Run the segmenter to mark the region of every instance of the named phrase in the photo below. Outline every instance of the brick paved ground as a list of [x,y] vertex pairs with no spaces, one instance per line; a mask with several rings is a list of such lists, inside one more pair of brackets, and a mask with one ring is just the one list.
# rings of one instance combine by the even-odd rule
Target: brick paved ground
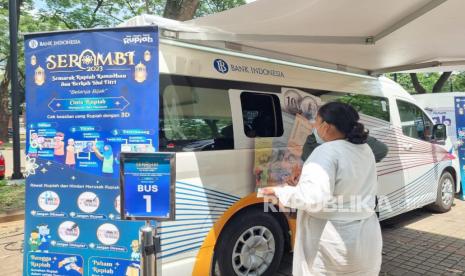
[[[465,202],[457,200],[451,212],[444,214],[434,214],[422,209],[411,212],[382,223],[384,244],[383,255],[382,276],[413,275],[465,275]],[[21,275],[22,266],[21,244],[23,237],[23,221],[12,222],[0,224],[0,275],[10,276]],[[291,275],[292,256],[286,255],[277,276]]]
[[383,236],[384,240],[383,255],[382,275],[465,275],[465,201],[456,200],[455,205],[451,211],[445,214],[433,214],[425,210],[419,210],[406,214],[387,222],[383,223]]

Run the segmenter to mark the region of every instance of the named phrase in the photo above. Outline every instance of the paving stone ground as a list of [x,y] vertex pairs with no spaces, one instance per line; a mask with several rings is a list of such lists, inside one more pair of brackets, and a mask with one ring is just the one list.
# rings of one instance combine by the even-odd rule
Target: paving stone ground
[[[445,214],[435,214],[423,209],[416,210],[382,223],[384,244],[383,249],[383,260],[381,276],[420,275],[465,275],[465,201],[456,200],[452,211]],[[0,223],[0,275],[11,276],[22,275],[22,257],[23,221]],[[289,254],[285,256],[277,276],[291,276],[292,256]]]
[[11,276],[21,275],[22,271],[22,251],[23,233],[24,221],[19,221],[4,223],[0,223],[0,275]]
[[[382,222],[383,246],[383,261],[380,276],[400,276],[406,275],[410,276],[431,275],[465,275],[465,202],[455,199],[455,205],[450,212],[443,214],[436,214],[424,209],[419,209]],[[292,276],[291,269],[292,257],[289,254],[284,260],[277,276]]]

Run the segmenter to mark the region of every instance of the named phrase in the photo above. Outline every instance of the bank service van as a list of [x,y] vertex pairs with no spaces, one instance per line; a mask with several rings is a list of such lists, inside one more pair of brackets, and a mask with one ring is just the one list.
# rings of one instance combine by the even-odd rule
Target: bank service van
[[377,166],[379,184],[378,193],[379,220],[384,220],[423,206],[428,206],[438,212],[447,212],[451,207],[458,188],[458,160],[450,151],[451,144],[446,138],[446,127],[442,124],[434,124],[431,118],[402,87],[389,79],[326,69],[249,54],[162,38],[159,47],[160,67],[160,115],[159,152],[176,152],[176,220],[161,223],[161,249],[160,256],[162,275],[275,275],[284,254],[292,250],[295,233],[295,215],[284,212],[266,212],[263,199],[256,195],[258,187],[282,184],[288,177],[299,175],[303,164],[301,148],[312,131],[311,122],[315,117],[319,106],[331,100],[352,104],[361,115],[361,119],[372,136],[388,146],[389,153]]

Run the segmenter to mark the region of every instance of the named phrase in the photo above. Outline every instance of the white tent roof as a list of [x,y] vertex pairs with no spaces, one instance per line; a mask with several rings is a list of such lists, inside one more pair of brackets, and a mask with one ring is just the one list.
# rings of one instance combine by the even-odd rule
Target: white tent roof
[[465,70],[465,15],[465,0],[285,0],[258,0],[251,3],[223,12],[184,22],[179,22],[148,15],[136,17],[128,21],[124,25],[158,24],[164,31],[164,35],[208,45],[278,58],[283,58],[302,63],[342,70],[374,74],[397,71],[420,70],[436,71],[457,70]]

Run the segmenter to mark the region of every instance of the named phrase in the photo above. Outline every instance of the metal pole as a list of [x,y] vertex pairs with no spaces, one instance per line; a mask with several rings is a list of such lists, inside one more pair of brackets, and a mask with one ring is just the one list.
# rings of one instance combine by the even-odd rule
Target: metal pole
[[150,221],[146,221],[146,225],[140,228],[141,250],[141,268],[142,276],[155,276],[157,271],[156,258],[156,250],[154,242],[154,238],[156,235],[156,227],[153,227],[150,223]]
[[19,94],[18,71],[18,51],[17,47],[18,33],[18,11],[17,0],[9,0],[9,26],[10,48],[11,91],[12,105],[12,115],[13,137],[13,170],[12,179],[19,179],[23,178],[21,171],[20,148],[19,112]]

